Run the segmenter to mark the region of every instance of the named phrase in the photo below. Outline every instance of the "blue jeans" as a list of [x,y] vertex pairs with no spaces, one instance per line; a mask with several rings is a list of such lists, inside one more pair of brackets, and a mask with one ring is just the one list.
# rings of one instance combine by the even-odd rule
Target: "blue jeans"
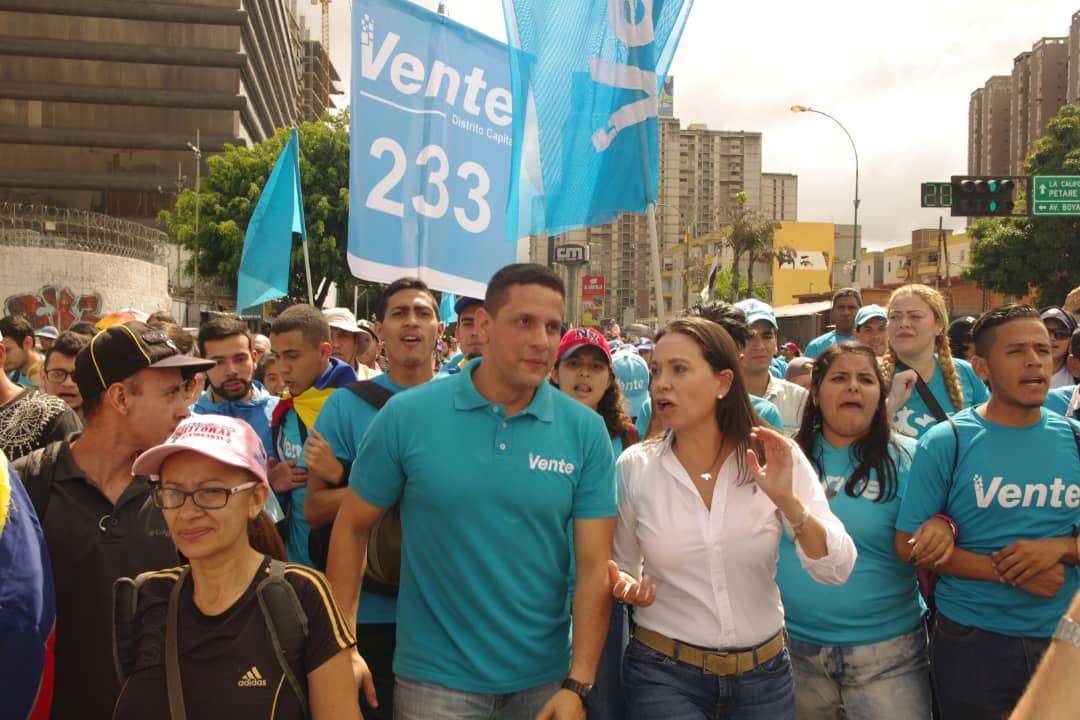
[[922,622],[913,630],[891,639],[872,644],[841,647],[819,646],[788,637],[795,683],[796,714],[799,720],[830,720],[844,718],[849,720],[930,719],[932,714],[927,633]]
[[794,720],[794,698],[791,666],[787,649],[741,676],[720,676],[706,674],[702,669],[673,659],[646,646],[632,638],[625,653],[623,679],[626,699],[626,719],[632,720]]
[[931,648],[932,677],[942,720],[994,720],[1007,717],[1019,700],[1042,655],[1049,645],[1050,638],[1030,638],[1006,636],[953,622],[939,612],[932,635]]
[[594,690],[588,695],[588,720],[624,720],[625,716],[623,684],[622,679],[623,657],[628,641],[628,614],[626,606],[618,600],[613,600],[608,633],[598,666]]
[[399,676],[395,677],[394,720],[534,720],[541,709],[561,687],[562,679],[536,687],[508,694],[487,694],[464,692]]

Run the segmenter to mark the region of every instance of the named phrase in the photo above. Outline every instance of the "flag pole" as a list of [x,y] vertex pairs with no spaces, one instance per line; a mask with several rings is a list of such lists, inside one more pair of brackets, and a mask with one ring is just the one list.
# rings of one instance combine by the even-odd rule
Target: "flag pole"
[[665,324],[661,266],[655,214],[655,203],[651,202],[647,204],[646,213],[650,251],[652,258],[654,289],[657,311],[657,328],[662,329]]
[[307,286],[309,304],[314,305],[313,294],[308,246],[306,236],[302,236],[302,241],[303,251],[305,266],[305,271]]

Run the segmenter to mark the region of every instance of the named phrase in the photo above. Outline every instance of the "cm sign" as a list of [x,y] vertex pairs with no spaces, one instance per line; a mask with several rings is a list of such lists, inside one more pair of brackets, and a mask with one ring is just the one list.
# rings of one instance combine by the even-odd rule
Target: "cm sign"
[[567,265],[578,265],[587,263],[589,260],[589,249],[587,246],[575,244],[564,244],[555,247],[555,253],[554,262]]

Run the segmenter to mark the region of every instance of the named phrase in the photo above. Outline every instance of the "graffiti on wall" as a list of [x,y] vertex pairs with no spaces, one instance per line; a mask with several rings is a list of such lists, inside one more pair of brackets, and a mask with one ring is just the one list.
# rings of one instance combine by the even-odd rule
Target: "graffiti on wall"
[[53,285],[41,287],[37,292],[11,295],[4,302],[4,315],[18,315],[26,318],[35,329],[49,325],[62,329],[66,329],[76,322],[83,321],[94,323],[103,316],[101,295],[97,294],[77,294],[69,288]]

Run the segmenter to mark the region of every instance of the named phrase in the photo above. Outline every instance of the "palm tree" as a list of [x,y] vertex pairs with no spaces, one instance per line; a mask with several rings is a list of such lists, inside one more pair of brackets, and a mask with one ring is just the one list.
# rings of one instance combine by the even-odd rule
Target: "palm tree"
[[729,206],[722,212],[721,231],[724,237],[723,244],[731,249],[733,256],[731,302],[738,301],[739,275],[739,261],[744,256],[748,256],[747,288],[753,288],[754,263],[766,260],[771,260],[774,255],[773,246],[775,231],[780,228],[780,223],[747,206],[748,194],[740,191],[734,196],[735,204]]

